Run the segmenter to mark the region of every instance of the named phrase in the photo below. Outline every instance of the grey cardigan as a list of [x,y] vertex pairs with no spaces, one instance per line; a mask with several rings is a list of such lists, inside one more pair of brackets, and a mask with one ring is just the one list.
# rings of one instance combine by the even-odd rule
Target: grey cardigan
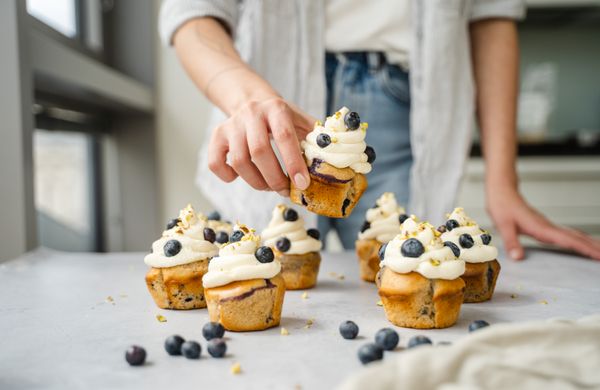
[[[475,95],[470,52],[469,22],[494,17],[517,19],[524,18],[525,8],[522,0],[412,0],[413,36],[410,58],[411,99],[411,145],[414,158],[411,179],[411,193],[409,211],[422,219],[437,223],[453,208],[468,154],[474,125]],[[218,18],[230,28],[242,58],[275,87],[280,94],[316,117],[325,117],[324,46],[324,16],[325,0],[165,0],[161,9],[159,27],[161,37],[165,44],[170,44],[174,33],[185,22],[193,18],[208,16]],[[258,228],[267,223],[270,208],[279,200],[277,194],[254,193],[240,180],[226,186],[218,181],[207,169],[205,150],[201,150],[197,183],[216,206],[223,210],[230,210],[233,217],[256,222]],[[223,114],[216,111],[211,126],[223,120]],[[248,201],[257,205],[249,210]]]

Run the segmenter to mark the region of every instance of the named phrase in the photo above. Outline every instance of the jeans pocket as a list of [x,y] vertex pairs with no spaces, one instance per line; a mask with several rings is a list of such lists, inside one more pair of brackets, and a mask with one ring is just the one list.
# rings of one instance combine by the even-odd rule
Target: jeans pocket
[[386,64],[377,73],[376,78],[381,90],[388,96],[403,103],[410,103],[410,91],[408,74],[402,70],[399,66]]

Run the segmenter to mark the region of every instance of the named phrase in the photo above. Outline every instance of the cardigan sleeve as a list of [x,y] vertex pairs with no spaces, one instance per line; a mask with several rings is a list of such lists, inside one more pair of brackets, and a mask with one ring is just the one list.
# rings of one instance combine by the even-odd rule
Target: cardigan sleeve
[[506,18],[518,20],[524,19],[526,12],[525,5],[523,0],[473,0],[470,16],[470,20],[473,21],[490,18]]

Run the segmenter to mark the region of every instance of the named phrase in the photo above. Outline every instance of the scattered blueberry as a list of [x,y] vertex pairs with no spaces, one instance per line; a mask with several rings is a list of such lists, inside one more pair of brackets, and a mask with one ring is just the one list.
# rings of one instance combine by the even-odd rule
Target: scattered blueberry
[[319,230],[314,228],[311,228],[307,230],[307,234],[311,237],[318,240],[320,239],[320,232]]
[[460,255],[460,250],[458,246],[452,242],[450,241],[446,241],[445,243],[444,241],[444,246],[445,246],[449,247],[452,251],[454,255],[454,256],[458,258]]
[[221,216],[219,212],[215,210],[216,211],[212,211],[209,215],[208,213],[207,219],[210,220],[220,221],[221,220]]
[[375,161],[376,157],[376,155],[375,151],[371,146],[367,146],[364,151],[364,152],[367,156],[367,162],[371,164]]
[[402,214],[399,216],[399,220],[400,224],[404,223],[409,217],[407,214]]
[[216,358],[220,358],[224,357],[227,349],[227,346],[224,340],[220,338],[216,338],[208,341],[207,346],[208,353],[213,357]]
[[448,231],[452,231],[453,229],[458,227],[460,226],[458,222],[456,220],[452,219],[449,220],[445,222],[447,223],[445,224],[446,228]]
[[362,226],[360,231],[361,233],[369,229],[370,227],[370,223],[368,221],[364,221],[364,222]]
[[375,344],[385,350],[390,351],[395,349],[399,342],[399,337],[398,333],[394,330],[390,328],[383,328],[378,331],[375,335]]
[[317,136],[316,141],[318,146],[322,148],[324,148],[331,144],[331,138],[328,134],[322,133],[321,133]]
[[480,236],[480,237],[484,245],[488,245],[491,241],[491,239],[492,239],[490,235],[486,233],[485,233]]
[[181,336],[177,335],[173,335],[168,337],[165,341],[164,345],[165,349],[168,354],[173,356],[177,355],[181,355],[181,347],[182,345],[185,341]]
[[174,219],[172,219],[167,223],[166,228],[167,230],[171,229],[177,225],[180,221],[179,217]]
[[216,239],[216,235],[215,231],[211,228],[206,227],[203,231],[203,235],[205,240],[210,242],[213,243],[214,243]]
[[401,246],[401,254],[405,257],[418,258],[424,253],[425,249],[422,243],[418,239],[414,238],[408,238]]
[[177,240],[173,239],[166,242],[163,249],[164,249],[164,253],[166,257],[170,257],[175,256],[180,252],[182,248],[181,243]]
[[290,249],[291,245],[291,243],[289,239],[285,237],[282,237],[276,241],[276,248],[281,252],[286,252]]
[[466,248],[470,248],[474,245],[474,241],[471,235],[464,233],[466,234],[462,234],[459,238],[459,243],[461,247]]
[[292,208],[286,208],[283,213],[283,218],[285,221],[289,221],[292,222],[297,220],[298,218],[298,213]]
[[201,346],[198,342],[192,341],[185,341],[181,346],[181,351],[182,355],[189,359],[199,359],[201,352]]
[[360,360],[363,364],[367,364],[374,361],[383,359],[383,349],[377,345],[372,343],[368,344],[364,345],[358,350],[358,356]]
[[210,340],[216,338],[222,338],[225,332],[224,328],[220,323],[216,322],[208,322],[203,326],[202,331],[203,336],[206,340]]
[[408,343],[408,348],[413,348],[421,345],[432,344],[432,342],[428,337],[418,335],[420,336],[415,336],[410,339]]
[[230,242],[237,242],[241,240],[245,233],[240,230],[235,230],[232,234],[230,238]]
[[344,122],[348,130],[355,130],[359,128],[360,126],[360,121],[361,123],[360,116],[355,112],[351,112],[347,113],[344,119]]
[[386,243],[382,245],[381,245],[378,252],[379,258],[380,260],[384,260],[386,248],[387,248],[387,243]]
[[273,261],[274,260],[274,256],[273,252],[271,248],[267,246],[260,246],[255,252],[255,256],[260,263],[269,263]]
[[126,361],[132,366],[139,366],[144,364],[147,355],[145,349],[139,346],[133,345],[126,350],[125,357]]
[[216,238],[216,242],[222,244],[227,243],[229,240],[229,236],[226,231],[221,231],[217,233]]
[[473,332],[479,329],[490,326],[489,325],[489,323],[483,320],[477,320],[470,323],[468,328],[469,332]]
[[346,339],[355,339],[359,332],[359,328],[357,324],[352,321],[347,320],[341,323],[339,327],[339,331],[343,338]]

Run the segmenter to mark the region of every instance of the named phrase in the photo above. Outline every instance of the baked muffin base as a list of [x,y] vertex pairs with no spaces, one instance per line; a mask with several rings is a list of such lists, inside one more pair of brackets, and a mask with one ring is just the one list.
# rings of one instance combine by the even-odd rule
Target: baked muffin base
[[388,320],[396,326],[421,329],[444,328],[454,325],[458,318],[464,294],[465,284],[461,277],[453,280],[433,279],[428,279],[415,272],[404,274],[396,273],[384,266],[378,274],[377,281],[379,292]]
[[480,263],[466,263],[465,273],[461,277],[464,281],[466,286],[465,288],[464,303],[476,303],[490,300],[494,292],[497,279],[501,268],[499,262],[496,260]]
[[378,241],[374,239],[369,239],[365,240],[357,240],[355,243],[356,253],[358,258],[359,264],[360,278],[365,281],[371,282],[375,282],[376,276],[380,268],[379,250],[382,244]]
[[319,268],[321,260],[320,252],[310,252],[306,254],[282,254],[277,257],[281,264],[282,265],[281,274],[285,281],[285,286],[287,290],[307,289],[314,287],[316,285]]
[[233,282],[226,285],[212,288],[206,288],[205,293],[210,321],[221,323],[226,330],[233,331],[254,331],[261,330],[280,325],[281,313],[285,290],[285,282],[282,276],[279,274],[270,279],[255,279]]
[[208,270],[209,259],[203,259],[198,261],[167,268],[151,268],[146,275],[145,279],[148,289],[154,300],[157,306],[163,309],[171,309],[184,310],[205,308],[206,304],[203,285],[202,284],[202,277]]

